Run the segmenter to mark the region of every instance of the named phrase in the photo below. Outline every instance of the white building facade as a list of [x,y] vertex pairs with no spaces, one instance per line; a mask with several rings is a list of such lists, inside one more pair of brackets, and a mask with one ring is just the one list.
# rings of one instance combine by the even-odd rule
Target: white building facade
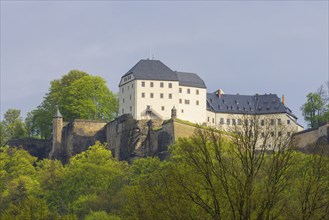
[[191,73],[173,71],[159,60],[141,60],[121,78],[119,86],[119,115],[126,114],[131,114],[137,120],[153,118],[157,118],[163,120],[171,119],[171,109],[175,107],[177,111],[177,118],[199,124],[206,122],[206,87],[204,82],[197,74]]
[[[137,120],[155,118],[166,120],[171,118],[171,109],[175,107],[177,112],[177,118],[183,120],[199,124],[205,124],[209,126],[228,130],[243,123],[251,123],[255,122],[259,123],[260,129],[267,129],[272,128],[271,134],[275,137],[283,135],[291,135],[304,129],[297,122],[297,118],[278,96],[274,94],[257,95],[238,95],[224,94],[221,89],[213,93],[207,93],[206,86],[203,80],[196,73],[190,73],[173,71],[159,60],[141,60],[122,77],[119,86],[119,115],[130,114]],[[285,126],[285,134],[277,128]]]

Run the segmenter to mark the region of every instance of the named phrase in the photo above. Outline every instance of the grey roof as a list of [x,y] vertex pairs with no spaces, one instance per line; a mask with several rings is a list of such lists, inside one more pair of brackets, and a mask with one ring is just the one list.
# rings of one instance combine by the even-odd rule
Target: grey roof
[[55,113],[53,118],[62,118],[62,116],[59,110],[58,105],[56,105]]
[[204,82],[197,74],[193,73],[181,72],[173,71],[159,60],[142,59],[126,73],[123,77],[132,74],[135,79],[142,80],[154,80],[175,81],[179,81],[179,85],[184,86],[189,86],[203,88],[207,88]]
[[178,77],[180,87],[181,86],[188,86],[202,88],[206,88],[206,86],[204,82],[198,75],[194,73],[180,72],[176,72]]
[[283,104],[280,99],[276,94],[254,95],[242,95],[222,94],[218,96],[216,92],[212,93],[207,93],[207,110],[208,110],[220,113],[243,114],[268,114],[283,113],[287,113],[293,117],[297,118],[288,107]]
[[124,77],[132,73],[135,78],[135,79],[148,80],[159,80],[174,81],[178,81],[177,74],[159,60],[146,60],[142,59],[123,76]]

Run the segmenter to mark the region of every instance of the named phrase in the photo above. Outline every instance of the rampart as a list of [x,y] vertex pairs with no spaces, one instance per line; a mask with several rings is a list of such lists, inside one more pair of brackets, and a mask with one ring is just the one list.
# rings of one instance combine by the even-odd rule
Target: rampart
[[309,129],[293,134],[292,139],[293,143],[298,150],[308,153],[324,153],[329,155],[329,124],[326,124],[314,129]]
[[[162,160],[170,156],[168,152],[168,147],[174,144],[179,138],[192,136],[196,128],[193,124],[176,119],[164,121],[152,119],[152,120],[134,120],[130,114],[125,114],[108,123],[100,121],[84,120],[75,120],[67,124],[61,129],[62,133],[60,143],[60,151],[55,153],[53,158],[59,159],[65,163],[73,156],[86,150],[96,142],[107,143],[108,148],[111,150],[114,157],[119,160],[126,160],[130,162],[136,159],[149,156],[153,157],[157,156]],[[317,151],[319,145],[324,146],[328,149],[329,137],[329,124],[316,129],[300,132],[293,135],[293,140],[299,150],[312,153]],[[46,140],[28,139],[9,140],[9,146],[21,146],[39,159],[48,158],[52,147],[52,139]]]
[[10,146],[22,147],[24,149],[28,151],[31,155],[36,157],[39,159],[47,158],[51,150],[51,147],[52,139],[47,140],[43,140],[30,138],[22,138],[24,139],[19,139],[9,140],[7,144]]

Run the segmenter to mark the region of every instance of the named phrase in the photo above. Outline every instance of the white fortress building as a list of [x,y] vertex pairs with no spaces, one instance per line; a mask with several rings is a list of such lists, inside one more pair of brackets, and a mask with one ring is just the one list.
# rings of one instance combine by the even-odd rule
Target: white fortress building
[[[297,123],[297,118],[292,112],[284,103],[284,96],[281,101],[278,96],[274,94],[257,95],[238,95],[226,94],[221,90],[211,93],[207,93],[207,88],[203,80],[195,73],[180,72],[174,71],[158,60],[141,60],[125,74],[122,77],[119,86],[119,115],[130,114],[137,120],[155,118],[166,120],[171,118],[171,110],[175,107],[177,114],[177,118],[183,120],[199,124],[206,124],[209,126],[221,128],[227,130],[232,126],[240,125],[244,123],[252,122],[256,116],[260,126],[274,126],[286,125],[287,135],[303,130],[303,127]],[[280,131],[272,135],[281,136]]]

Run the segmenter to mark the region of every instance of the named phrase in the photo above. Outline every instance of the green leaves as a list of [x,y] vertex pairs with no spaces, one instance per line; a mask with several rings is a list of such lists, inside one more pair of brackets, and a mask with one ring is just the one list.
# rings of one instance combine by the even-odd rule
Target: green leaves
[[0,146],[2,146],[10,139],[15,139],[24,137],[27,135],[27,131],[25,126],[20,115],[20,110],[16,109],[9,109],[5,112],[3,121],[0,122]]
[[305,121],[309,122],[309,126],[312,128],[318,127],[324,120],[323,115],[325,111],[325,102],[323,98],[321,97],[319,93],[309,93],[307,96],[307,101],[301,108]]
[[108,88],[104,79],[98,76],[91,76],[84,72],[77,70],[73,70],[59,79],[51,81],[51,86],[42,103],[34,110],[29,113],[26,122],[32,135],[43,138],[49,138],[51,133],[52,125],[52,120],[54,113],[55,105],[59,105],[59,109],[65,121],[71,121],[75,119],[86,119],[110,121],[116,116],[118,107],[118,101],[116,97]]
[[116,161],[105,145],[97,143],[86,151],[71,158],[68,164],[62,165],[60,161],[46,159],[39,162],[22,149],[5,147],[0,149],[0,219],[160,219],[281,219],[325,219],[329,214],[329,157],[317,155],[309,155],[292,151],[288,148],[279,148],[274,152],[261,154],[258,150],[248,146],[254,143],[245,141],[243,147],[235,144],[234,138],[241,138],[241,136],[229,136],[213,131],[198,130],[192,138],[179,140],[171,149],[172,157],[164,162],[156,158],[146,158],[135,160],[132,166],[123,161]]

